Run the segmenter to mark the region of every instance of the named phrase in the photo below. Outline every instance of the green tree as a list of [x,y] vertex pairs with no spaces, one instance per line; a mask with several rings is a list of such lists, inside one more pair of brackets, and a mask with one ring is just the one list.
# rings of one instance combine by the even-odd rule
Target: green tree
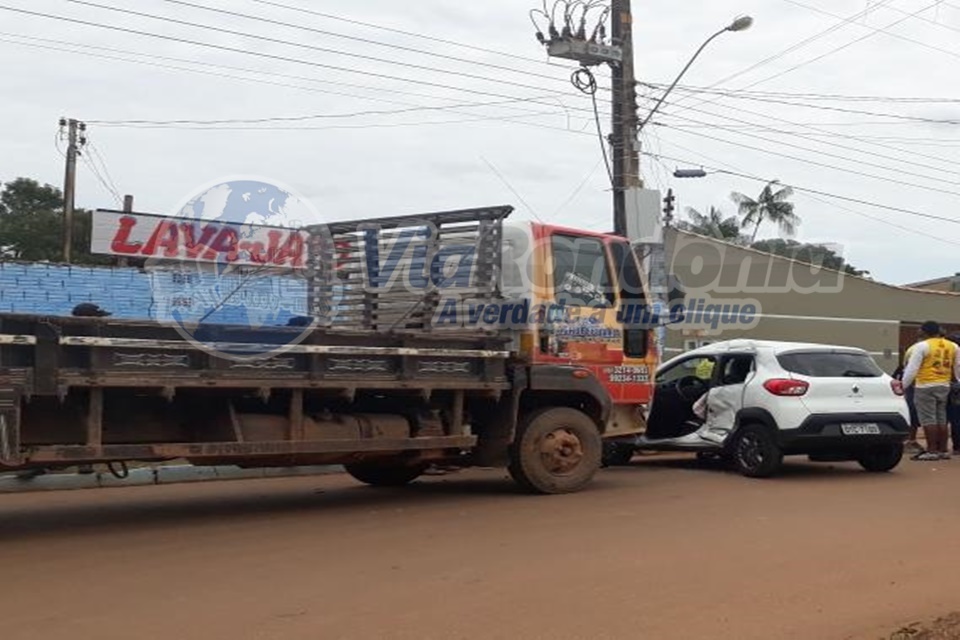
[[690,221],[683,221],[678,225],[684,230],[706,236],[728,241],[736,242],[740,240],[741,231],[739,221],[735,216],[725,217],[720,209],[711,206],[708,214],[705,215],[692,207],[688,207],[685,211]]
[[[63,196],[60,189],[48,184],[43,185],[34,180],[22,177],[5,183],[0,191],[0,258],[30,261],[47,261],[56,262],[62,260]],[[72,248],[72,261],[82,264],[110,264],[113,260],[104,256],[92,256],[89,251],[92,216],[90,212],[82,209],[75,209]]]
[[862,276],[869,275],[868,271],[860,270],[847,263],[842,257],[830,249],[818,244],[801,243],[794,240],[772,239],[759,241],[751,244],[752,248],[769,253],[843,272],[851,275]]
[[783,233],[789,236],[794,235],[801,221],[800,217],[795,213],[795,205],[788,200],[793,194],[792,188],[788,186],[780,187],[779,181],[772,181],[766,185],[758,197],[754,199],[741,193],[735,192],[731,194],[731,200],[738,205],[742,228],[753,227],[753,232],[750,239],[751,243],[755,242],[761,225],[765,222],[775,223]]

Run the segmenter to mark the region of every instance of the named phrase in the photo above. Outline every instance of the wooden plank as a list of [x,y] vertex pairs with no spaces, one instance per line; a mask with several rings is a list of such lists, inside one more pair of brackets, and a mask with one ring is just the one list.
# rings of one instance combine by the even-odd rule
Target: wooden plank
[[[98,386],[116,388],[128,388],[132,387],[155,388],[171,387],[179,389],[188,388],[228,388],[255,389],[263,386],[264,378],[234,377],[219,373],[215,377],[208,375],[187,375],[153,371],[140,374],[126,370],[121,372],[99,372],[95,377],[84,371],[62,371],[58,382],[66,387],[87,387]],[[324,379],[312,379],[303,374],[296,378],[270,378],[269,383],[272,389],[342,389],[347,388],[370,389],[418,389],[427,388],[440,390],[453,389],[478,390],[507,389],[511,386],[506,380],[496,381],[485,381],[467,378],[450,379],[421,377],[414,380],[405,381],[392,378],[372,378],[369,374],[362,377],[344,375],[338,378],[328,371]]]
[[303,389],[294,389],[291,394],[291,398],[289,412],[289,432],[288,436],[291,441],[303,441],[305,437]]
[[212,458],[241,457],[261,455],[293,455],[297,454],[397,452],[442,449],[465,449],[473,447],[478,440],[475,436],[445,436],[418,438],[371,438],[365,439],[312,441],[234,442],[202,443],[172,443],[88,446],[79,445],[33,446],[25,457],[25,463],[51,462],[178,458]]
[[[297,353],[343,355],[438,356],[473,358],[507,358],[511,353],[507,351],[487,350],[426,348],[378,347],[316,345],[291,345],[247,343],[214,342],[206,346],[210,349],[226,353],[235,352],[252,352],[259,353],[264,351],[281,350],[285,353]],[[176,350],[192,350],[196,348],[187,341],[77,336],[62,336],[59,344],[66,346],[101,347]]]
[[86,420],[86,443],[88,447],[99,447],[102,443],[103,405],[103,387],[90,387],[89,394],[88,412]]
[[459,436],[463,434],[464,423],[463,422],[464,398],[465,393],[461,390],[456,390],[453,394],[453,400],[451,409],[450,424],[448,435],[455,436]]

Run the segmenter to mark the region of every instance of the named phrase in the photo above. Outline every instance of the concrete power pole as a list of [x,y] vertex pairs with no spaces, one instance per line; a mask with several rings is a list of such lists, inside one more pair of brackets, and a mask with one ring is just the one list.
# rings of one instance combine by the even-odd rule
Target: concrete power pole
[[67,136],[68,144],[66,154],[66,160],[64,186],[63,251],[63,259],[68,265],[71,261],[76,183],[76,166],[81,146],[86,142],[83,133],[86,128],[85,124],[75,119],[60,119],[60,127],[67,127]]
[[631,0],[611,0],[612,44],[622,49],[622,63],[613,66],[612,77],[612,128],[611,141],[613,161],[614,233],[625,236],[627,232],[626,216],[627,202],[626,193],[628,189],[644,186],[640,176],[639,147],[637,140],[639,123],[636,90],[633,50]]

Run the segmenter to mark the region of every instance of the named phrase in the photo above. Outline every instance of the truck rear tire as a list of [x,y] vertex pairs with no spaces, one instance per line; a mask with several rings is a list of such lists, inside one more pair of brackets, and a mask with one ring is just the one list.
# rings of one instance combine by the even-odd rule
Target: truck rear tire
[[358,462],[345,464],[344,467],[348,474],[360,482],[376,487],[398,487],[406,485],[415,480],[423,474],[426,468],[424,465],[400,465],[393,463]]
[[555,407],[538,410],[527,417],[518,427],[516,436],[510,448],[510,463],[508,469],[512,478],[527,491],[543,494],[560,494],[578,491],[587,485],[601,466],[602,442],[597,426],[590,417],[575,409],[564,407]]

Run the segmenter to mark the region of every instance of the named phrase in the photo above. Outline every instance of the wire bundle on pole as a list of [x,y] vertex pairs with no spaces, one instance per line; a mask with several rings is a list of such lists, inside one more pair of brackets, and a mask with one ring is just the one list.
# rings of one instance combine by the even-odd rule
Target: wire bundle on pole
[[598,86],[595,75],[588,67],[580,67],[571,74],[571,82],[573,86],[583,93],[590,96],[592,102],[596,127],[604,162],[611,185],[615,187],[613,174],[608,155],[607,148],[607,143],[603,135],[599,111],[596,96]]

